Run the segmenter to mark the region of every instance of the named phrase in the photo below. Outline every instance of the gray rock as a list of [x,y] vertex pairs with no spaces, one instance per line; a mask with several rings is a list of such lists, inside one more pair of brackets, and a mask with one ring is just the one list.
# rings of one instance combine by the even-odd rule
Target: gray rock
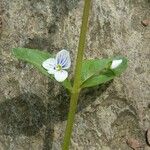
[[[64,89],[59,84],[48,79],[31,66],[12,57],[11,53],[11,49],[15,47],[22,47],[35,48],[52,53],[56,53],[63,48],[70,50],[73,64],[75,59],[79,37],[83,6],[83,1],[75,0],[0,0],[0,86],[0,150],[60,150],[63,138],[66,123],[69,101],[69,97]],[[92,2],[89,30],[87,37],[87,44],[85,54],[85,58],[98,58],[109,57],[113,55],[123,55],[127,57],[129,61],[129,66],[126,72],[120,77],[111,82],[106,85],[96,87],[93,89],[86,89],[81,94],[75,121],[74,130],[71,142],[71,150],[130,150],[126,143],[127,138],[134,138],[144,142],[144,131],[149,128],[150,124],[150,92],[149,74],[150,52],[150,26],[142,26],[141,21],[149,18],[150,12],[149,13],[150,4],[149,0],[139,0],[135,1],[125,0],[96,0]],[[73,68],[69,71],[72,75]]]

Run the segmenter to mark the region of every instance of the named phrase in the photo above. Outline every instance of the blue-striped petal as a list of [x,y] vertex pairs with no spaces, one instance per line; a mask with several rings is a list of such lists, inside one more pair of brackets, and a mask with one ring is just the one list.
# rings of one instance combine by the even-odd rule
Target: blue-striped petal
[[69,52],[66,50],[65,49],[61,50],[61,51],[57,53],[56,58],[57,65],[58,64],[62,66],[62,69],[66,69],[70,68],[71,64],[71,61]]

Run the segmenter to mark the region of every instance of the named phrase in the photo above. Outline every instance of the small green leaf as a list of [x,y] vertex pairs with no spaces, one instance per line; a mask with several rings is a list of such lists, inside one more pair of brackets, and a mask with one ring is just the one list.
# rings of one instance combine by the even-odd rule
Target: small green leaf
[[[12,51],[13,55],[17,58],[27,62],[31,64],[39,70],[40,72],[49,77],[51,77],[52,80],[53,78],[53,76],[48,74],[46,70],[42,67],[42,63],[47,59],[54,56],[52,56],[52,55],[47,52],[45,52],[38,50],[34,49],[22,48],[14,48]],[[71,84],[69,80],[66,80],[62,83],[65,88],[67,88],[70,92],[71,90]]]
[[110,59],[95,59],[91,60],[84,60],[82,67],[82,80],[83,82],[90,78],[96,74],[100,72],[98,71],[104,70],[106,68],[110,66],[112,60]]
[[49,58],[50,57],[52,57],[49,53],[40,51],[40,50],[33,49],[21,48],[14,48],[12,51],[14,56],[17,58],[27,62],[31,64],[35,67],[41,72],[46,75],[49,76],[49,75],[45,69],[41,66],[43,61]]
[[[87,60],[83,62],[82,73],[82,82],[81,86],[82,88],[95,86],[101,84],[102,84],[113,79],[115,78],[113,77],[119,76],[127,67],[127,59],[123,58],[125,57],[117,56],[119,57],[115,57],[107,59],[88,60]],[[112,70],[113,69],[110,69],[111,64],[113,60],[117,60],[115,59],[121,59],[124,61],[118,67]]]
[[63,83],[62,81],[62,85],[71,92],[72,91],[72,87],[71,83],[67,78]]

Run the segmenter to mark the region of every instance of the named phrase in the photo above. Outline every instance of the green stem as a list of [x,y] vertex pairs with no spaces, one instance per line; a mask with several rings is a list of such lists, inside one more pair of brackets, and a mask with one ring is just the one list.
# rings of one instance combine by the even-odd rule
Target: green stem
[[75,70],[75,74],[74,83],[72,91],[72,95],[71,96],[69,112],[68,117],[67,124],[65,132],[64,141],[62,148],[62,150],[69,150],[69,147],[71,135],[73,127],[74,122],[75,114],[77,108],[77,104],[80,91],[81,79],[81,73],[83,57],[85,44],[87,28],[88,26],[88,20],[90,8],[91,0],[85,0],[84,8],[83,13],[82,24],[80,33],[80,37],[79,42],[77,56]]

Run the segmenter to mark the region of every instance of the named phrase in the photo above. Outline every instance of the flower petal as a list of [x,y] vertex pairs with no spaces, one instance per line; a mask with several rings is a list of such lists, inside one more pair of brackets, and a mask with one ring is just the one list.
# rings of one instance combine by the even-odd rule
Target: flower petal
[[46,60],[42,63],[42,65],[43,67],[48,70],[51,70],[52,67],[53,69],[56,65],[56,60],[54,58],[50,58]]
[[50,67],[48,70],[48,73],[51,74],[55,74],[56,70],[55,71],[54,67]]
[[60,70],[62,71],[56,71],[54,74],[55,79],[59,82],[63,82],[68,76],[68,72],[64,70]]
[[65,49],[61,50],[60,52],[58,52],[56,56],[56,61],[58,65],[59,63],[62,67],[62,69],[66,69],[70,68],[71,64],[71,61],[69,52],[66,50]]
[[118,60],[113,60],[110,68],[113,69],[117,68],[122,62],[122,59]]

